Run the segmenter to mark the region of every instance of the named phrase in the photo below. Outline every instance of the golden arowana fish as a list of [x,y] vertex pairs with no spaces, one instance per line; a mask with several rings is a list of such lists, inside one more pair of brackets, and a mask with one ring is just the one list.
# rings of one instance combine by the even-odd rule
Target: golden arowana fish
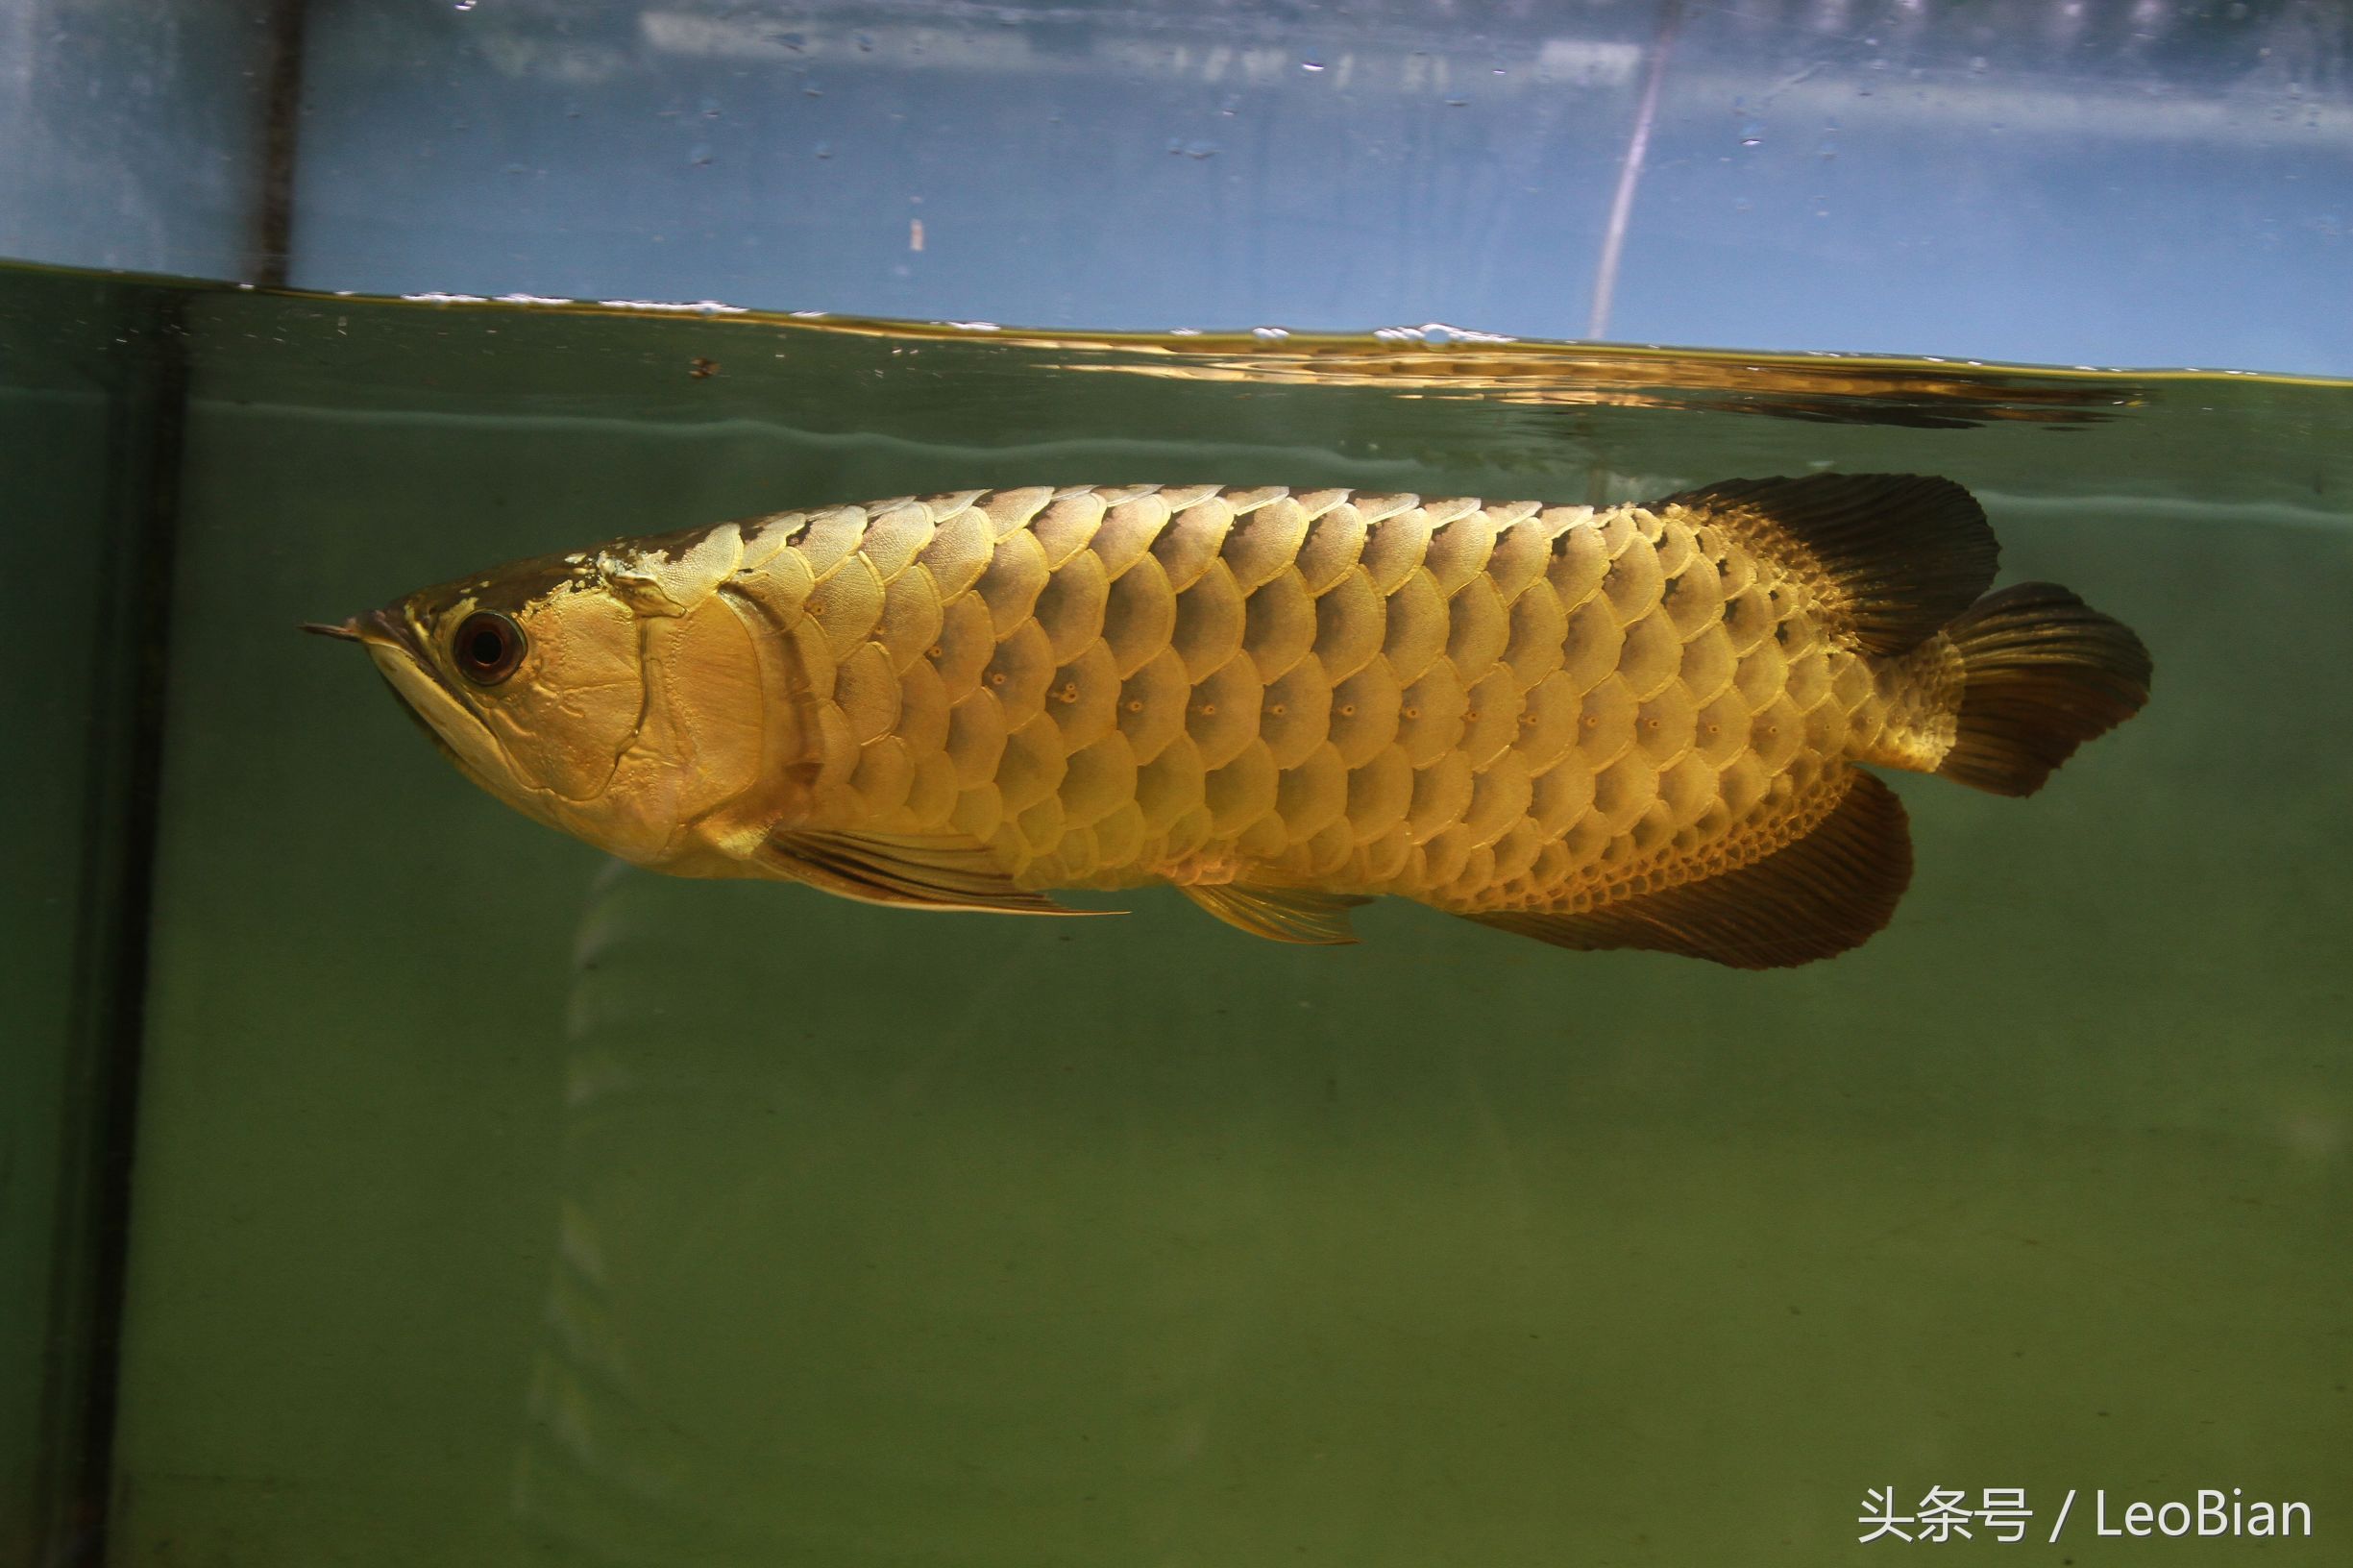
[[2051,584],[1988,594],[1998,547],[1969,492],[1938,478],[1854,475],[1727,482],[1636,505],[1581,506],[1192,484],[962,492],[781,514],[520,563],[420,593],[326,632],[356,639],[465,773],[522,811],[634,863],[684,875],[779,877],[876,903],[1056,914],[1048,890],[1168,884],[1241,929],[1291,942],[1347,942],[1349,907],[1390,894],[1573,948],[1649,947],[1751,968],[1798,964],[1848,949],[1886,924],[1911,872],[1906,822],[1897,796],[1859,764],[1940,774],[1993,793],[2029,795],[2072,751],[2144,704],[2151,664],[2134,634]]

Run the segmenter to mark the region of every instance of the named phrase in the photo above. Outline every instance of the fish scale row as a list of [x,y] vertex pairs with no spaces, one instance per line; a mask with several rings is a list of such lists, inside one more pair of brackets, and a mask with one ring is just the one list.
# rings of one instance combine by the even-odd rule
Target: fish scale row
[[1722,870],[1798,831],[1826,770],[1869,747],[1888,706],[1872,670],[1825,625],[1802,572],[1752,553],[1716,523],[1681,513],[1266,489],[1137,486],[968,492],[784,515],[747,527],[734,581],[790,626],[821,733],[816,818],[900,833],[961,832],[993,845],[1029,887],[1105,885],[1264,865],[1280,874],[1488,909],[1562,907],[1641,889],[1669,858]]

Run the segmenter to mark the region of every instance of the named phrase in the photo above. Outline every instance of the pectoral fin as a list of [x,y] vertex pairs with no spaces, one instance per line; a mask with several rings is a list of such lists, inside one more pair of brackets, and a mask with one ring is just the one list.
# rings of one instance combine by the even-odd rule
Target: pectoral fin
[[894,906],[1033,915],[1074,916],[1120,913],[1068,908],[1038,893],[1016,887],[992,851],[978,842],[960,838],[829,832],[781,832],[772,836],[765,851],[782,874],[854,900]]
[[1181,885],[1180,891],[1208,913],[1252,935],[1286,943],[1331,945],[1355,943],[1358,940],[1349,924],[1349,911],[1372,901],[1366,897],[1289,888],[1227,883]]
[[1748,969],[1790,967],[1835,955],[1862,943],[1887,924],[1910,878],[1912,860],[1905,815],[1899,797],[1877,778],[1854,770],[1839,802],[1810,833],[1753,863],[1715,876],[1575,913],[1474,914],[1468,919],[1565,947],[1585,950],[1628,948],[1675,953]]

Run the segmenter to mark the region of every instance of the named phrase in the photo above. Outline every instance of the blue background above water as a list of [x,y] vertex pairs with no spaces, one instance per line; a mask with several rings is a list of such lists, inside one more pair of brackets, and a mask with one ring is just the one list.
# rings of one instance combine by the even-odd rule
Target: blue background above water
[[[470,6],[323,0],[308,9],[296,148],[290,282],[313,289],[721,301],[756,307],[1116,329],[1259,326],[1342,331],[1429,321],[1535,337],[1585,334],[1612,194],[1667,9],[1659,4],[974,7],[480,0]],[[1947,7],[1820,1],[1680,8],[1605,336],[1630,341],[2352,375],[2353,75],[2341,15],[2330,5],[2002,4]],[[0,113],[14,256],[137,269],[238,276],[253,221],[263,35],[233,6],[191,7],[159,30],[141,7],[35,0],[20,26],[37,69]],[[100,86],[120,110],[94,144],[86,107]]]

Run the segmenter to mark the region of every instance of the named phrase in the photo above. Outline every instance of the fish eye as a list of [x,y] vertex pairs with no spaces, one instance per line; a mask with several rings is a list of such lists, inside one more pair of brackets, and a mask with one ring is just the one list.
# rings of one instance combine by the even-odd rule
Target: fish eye
[[457,667],[470,681],[484,687],[499,684],[514,672],[525,651],[525,637],[520,627],[504,614],[482,611],[469,615],[457,627],[451,649]]

